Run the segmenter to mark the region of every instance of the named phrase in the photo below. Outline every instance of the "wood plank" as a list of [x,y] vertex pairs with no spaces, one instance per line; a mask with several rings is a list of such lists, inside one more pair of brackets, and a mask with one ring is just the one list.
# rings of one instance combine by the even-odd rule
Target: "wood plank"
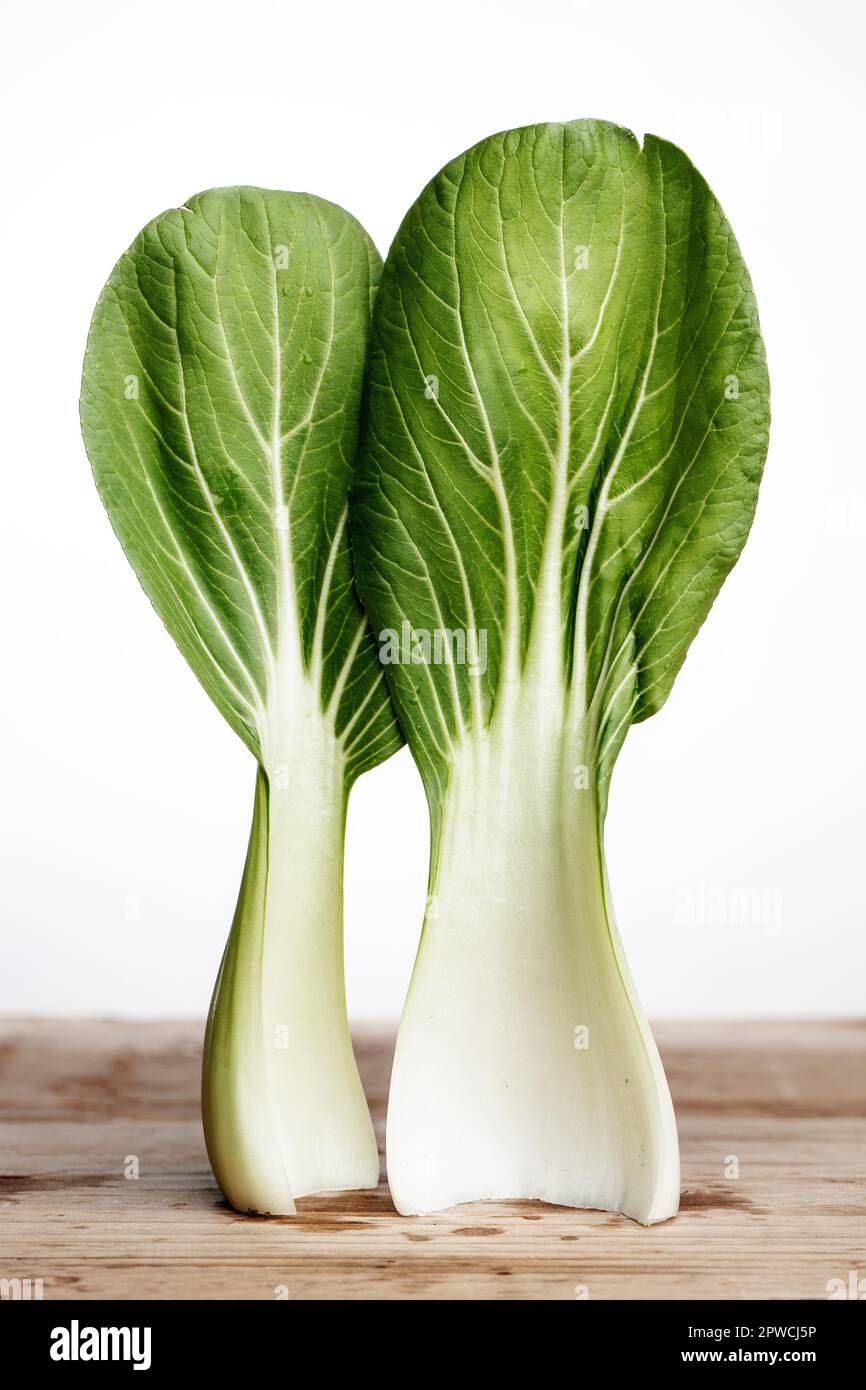
[[[618,1216],[525,1203],[475,1203],[427,1218],[400,1217],[383,1182],[377,1192],[304,1199],[295,1218],[255,1219],[233,1213],[220,1198],[207,1164],[197,1107],[202,1026],[195,1022],[12,1020],[0,1021],[0,1278],[43,1278],[45,1298],[272,1299],[287,1289],[291,1299],[573,1299],[585,1288],[591,1298],[823,1298],[828,1280],[866,1274],[866,1117],[864,1098],[865,1023],[857,1021],[670,1023],[656,1029],[676,1105],[681,1135],[684,1195],[680,1216],[648,1230]],[[382,1143],[392,1041],[387,1034],[366,1031],[357,1037],[358,1058]],[[133,1154],[140,1164],[138,1180],[124,1178],[124,1163]],[[739,1178],[726,1177],[732,1155],[739,1160]]]

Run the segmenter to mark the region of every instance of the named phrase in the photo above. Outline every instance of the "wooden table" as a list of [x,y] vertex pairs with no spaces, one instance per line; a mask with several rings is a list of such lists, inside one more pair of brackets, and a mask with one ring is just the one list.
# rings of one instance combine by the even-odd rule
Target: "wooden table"
[[[515,1202],[475,1204],[423,1219],[397,1216],[383,1184],[376,1192],[302,1200],[296,1218],[260,1219],[238,1216],[223,1203],[207,1165],[198,1112],[201,1023],[140,1022],[0,1020],[0,1278],[43,1278],[44,1298],[273,1299],[280,1288],[292,1298],[572,1299],[584,1288],[591,1298],[825,1298],[828,1280],[866,1277],[866,1066],[866,1023],[854,1022],[675,1023],[656,1028],[679,1118],[684,1188],[681,1214],[673,1221],[646,1230],[619,1216]],[[368,1032],[357,1039],[359,1061],[381,1139],[392,1039]],[[123,1176],[128,1155],[138,1158],[139,1178]]]

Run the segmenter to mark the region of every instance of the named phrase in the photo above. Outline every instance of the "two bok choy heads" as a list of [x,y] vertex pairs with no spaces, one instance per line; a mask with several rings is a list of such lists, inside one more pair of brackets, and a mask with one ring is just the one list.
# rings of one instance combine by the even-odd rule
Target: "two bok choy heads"
[[[414,633],[413,658],[387,667],[397,712],[424,781],[432,822],[429,908],[396,1048],[386,1146],[390,1186],[400,1212],[423,1212],[476,1198],[523,1198],[620,1211],[648,1224],[675,1214],[680,1196],[675,1120],[662,1065],[630,978],[615,923],[602,845],[611,771],[629,727],[661,708],[692,640],[748,536],[767,444],[768,378],[752,288],[733,233],[708,185],[678,148],[602,122],[584,121],[510,131],[484,141],[445,167],[408,212],[389,254],[374,311],[364,432],[351,516],[359,588],[375,629]],[[420,633],[475,634],[462,650],[478,651],[485,633],[487,661],[429,660]]]
[[340,208],[306,195],[231,188],[206,192],[149,224],[116,266],[97,304],[87,348],[81,404],[83,434],[98,487],[116,533],[150,600],[206,691],[258,762],[252,830],[237,909],[213,996],[205,1043],[203,1117],[209,1157],[226,1198],[240,1211],[293,1212],[293,1197],[324,1190],[372,1187],[379,1181],[377,1148],[347,1029],[342,960],[342,856],[346,799],[353,779],[400,745],[373,639],[355,594],[347,533],[347,494],[354,461],[371,302],[382,266],[364,229]]

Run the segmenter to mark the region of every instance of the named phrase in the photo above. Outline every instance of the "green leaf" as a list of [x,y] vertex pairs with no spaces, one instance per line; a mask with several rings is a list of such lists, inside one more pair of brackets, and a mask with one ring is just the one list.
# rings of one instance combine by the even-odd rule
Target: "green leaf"
[[367,424],[354,508],[359,585],[375,629],[468,629],[487,633],[487,670],[481,675],[458,663],[393,664],[389,669],[397,711],[435,800],[457,750],[473,729],[486,727],[510,690],[536,672],[543,689],[569,690],[562,718],[591,716],[600,794],[628,726],[658,710],[749,529],[768,440],[768,377],[751,283],[732,231],[707,184],[680,150],[650,135],[641,148],[631,132],[603,122],[582,121],[510,131],[487,139],[445,167],[409,211],[389,253],[374,315]]
[[371,636],[354,590],[346,521],[346,500],[357,444],[358,414],[370,309],[380,269],[379,256],[360,225],[340,208],[311,196],[240,187],[207,191],[150,222],[115,268],[97,304],[87,348],[81,402],[82,429],[96,480],[113,526],[147,593],[193,670],[227,720],[262,762],[272,761],[309,704],[328,721],[345,760],[347,782],[400,744]]

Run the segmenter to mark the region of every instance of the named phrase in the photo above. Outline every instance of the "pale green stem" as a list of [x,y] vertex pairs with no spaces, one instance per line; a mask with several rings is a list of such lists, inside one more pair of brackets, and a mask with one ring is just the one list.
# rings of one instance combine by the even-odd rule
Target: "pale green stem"
[[398,1038],[388,1115],[387,1164],[393,1198],[401,1213],[425,1212],[472,1200],[534,1198],[558,1204],[618,1211],[647,1224],[676,1214],[679,1194],[679,1159],[674,1115],[661,1063],[629,975],[610,905],[592,774],[584,788],[579,768],[593,762],[585,733],[557,739],[552,732],[563,718],[543,719],[531,699],[513,722],[498,724],[459,757],[453,768],[433,860],[430,906]]
[[377,1147],[351,1044],[346,1013],[342,943],[342,886],[345,795],[341,763],[324,745],[269,762],[269,773],[259,769],[249,850],[235,916],[214,991],[206,1033],[202,1090],[204,1133],[213,1170],[227,1199],[238,1210],[279,1215],[294,1212],[294,1198],[318,1192],[376,1187],[379,1173]]

